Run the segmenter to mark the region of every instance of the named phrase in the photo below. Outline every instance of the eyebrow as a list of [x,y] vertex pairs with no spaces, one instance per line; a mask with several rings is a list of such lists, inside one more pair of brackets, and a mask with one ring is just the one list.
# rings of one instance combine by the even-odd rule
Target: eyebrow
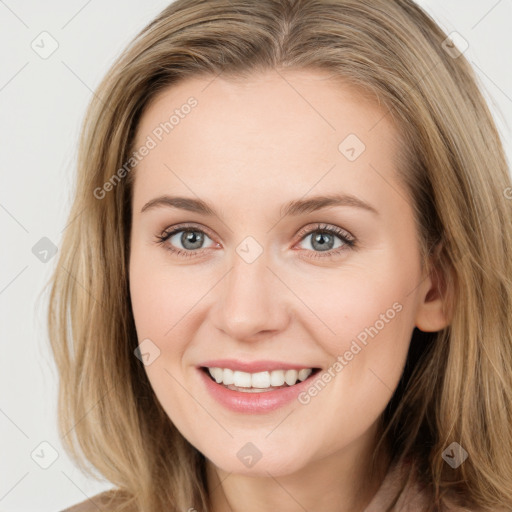
[[[333,195],[326,195],[316,196],[306,199],[293,200],[283,205],[280,210],[281,217],[304,215],[325,208],[337,206],[346,206],[359,208],[370,212],[378,216],[378,211],[371,205],[353,195],[347,194],[335,194]],[[142,207],[141,212],[160,207],[167,207],[185,210],[207,216],[215,216],[220,217],[212,206],[203,200],[185,197],[164,195],[155,198],[149,201]]]

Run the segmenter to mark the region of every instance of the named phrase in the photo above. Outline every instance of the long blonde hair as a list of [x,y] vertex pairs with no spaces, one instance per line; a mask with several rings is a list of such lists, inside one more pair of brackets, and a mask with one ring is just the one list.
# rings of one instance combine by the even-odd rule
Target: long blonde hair
[[[133,355],[138,341],[131,309],[128,280],[133,172],[124,167],[131,157],[137,124],[151,97],[180,80],[201,75],[243,78],[261,70],[321,69],[376,97],[400,129],[402,144],[400,175],[412,197],[423,256],[432,255],[452,300],[452,319],[448,328],[436,333],[414,332],[403,377],[382,418],[384,441],[391,447],[393,458],[414,457],[425,485],[432,491],[431,510],[441,510],[447,498],[488,510],[512,505],[512,187],[500,138],[470,64],[446,42],[447,35],[412,0],[176,0],[141,31],[108,72],[91,100],[80,137],[76,194],[52,279],[49,312],[50,344],[59,370],[59,430],[68,453],[89,476],[98,472],[115,485],[116,510],[209,510],[203,455],[187,442],[159,405],[139,360]],[[441,454],[454,440],[466,450],[470,457],[455,470],[445,463]],[[104,186],[117,173],[119,179],[109,188]]]

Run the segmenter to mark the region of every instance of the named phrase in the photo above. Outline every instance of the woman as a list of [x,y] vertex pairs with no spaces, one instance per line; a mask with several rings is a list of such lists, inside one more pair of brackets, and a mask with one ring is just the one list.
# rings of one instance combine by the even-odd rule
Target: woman
[[60,428],[70,454],[85,472],[89,463],[116,487],[68,510],[192,511],[285,510],[361,511],[512,510],[512,423],[511,412],[512,380],[512,186],[499,135],[467,61],[431,18],[410,0],[264,1],[177,0],[142,31],[107,74],[89,108],[80,145],[77,190],[52,287],[49,321],[51,344],[61,376],[59,403]]

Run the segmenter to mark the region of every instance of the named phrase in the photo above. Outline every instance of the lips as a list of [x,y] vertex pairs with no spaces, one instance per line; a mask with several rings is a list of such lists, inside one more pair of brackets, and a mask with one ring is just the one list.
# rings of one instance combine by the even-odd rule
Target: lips
[[[269,413],[275,410],[289,405],[298,399],[298,396],[307,389],[313,379],[320,370],[314,372],[307,378],[303,381],[291,386],[287,385],[272,389],[239,388],[231,389],[227,386],[217,383],[211,376],[206,368],[198,367],[197,371],[202,384],[209,395],[219,404],[225,408],[237,413],[248,414],[260,414]],[[204,364],[218,364],[222,361],[210,361]],[[283,368],[283,363],[279,361],[280,368]],[[223,360],[221,364],[226,364],[227,360]]]

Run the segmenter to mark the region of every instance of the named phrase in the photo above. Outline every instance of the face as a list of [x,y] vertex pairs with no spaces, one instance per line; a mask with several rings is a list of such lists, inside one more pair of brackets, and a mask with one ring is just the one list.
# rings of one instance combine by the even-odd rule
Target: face
[[[271,72],[236,81],[213,77],[188,79],[161,92],[145,111],[137,131],[136,146],[150,148],[135,169],[129,274],[132,305],[139,342],[148,354],[144,367],[158,400],[180,432],[217,467],[235,473],[285,475],[336,454],[354,452],[370,443],[378,420],[400,379],[414,326],[435,331],[434,314],[426,299],[432,281],[422,274],[418,237],[408,193],[397,178],[398,134],[386,111],[351,89],[318,72],[289,71],[281,75]],[[224,379],[235,378],[236,387],[268,385],[265,368],[275,387],[259,392],[236,391],[211,379],[201,367],[222,367],[233,371],[220,372]],[[320,369],[299,374],[298,384],[276,388],[282,375],[293,383],[291,369]],[[314,200],[318,195],[339,200]],[[207,204],[208,208],[198,208],[198,200]]]

